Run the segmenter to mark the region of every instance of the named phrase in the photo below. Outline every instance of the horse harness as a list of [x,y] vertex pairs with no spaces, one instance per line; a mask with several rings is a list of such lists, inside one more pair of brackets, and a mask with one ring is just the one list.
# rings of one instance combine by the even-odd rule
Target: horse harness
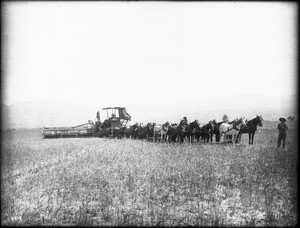
[[226,133],[234,129],[235,130],[240,131],[238,130],[241,130],[236,127],[237,125],[235,121],[233,124],[233,127],[228,129],[228,130],[222,133]]

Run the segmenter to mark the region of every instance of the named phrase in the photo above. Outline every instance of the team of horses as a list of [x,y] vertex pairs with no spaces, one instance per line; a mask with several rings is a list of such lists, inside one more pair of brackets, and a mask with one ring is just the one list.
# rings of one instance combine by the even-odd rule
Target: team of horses
[[248,121],[243,118],[237,118],[230,122],[216,122],[216,120],[209,121],[209,122],[201,126],[198,120],[195,120],[187,124],[183,122],[177,123],[172,123],[168,121],[162,124],[157,124],[152,122],[148,122],[147,124],[140,123],[136,123],[131,126],[120,129],[117,133],[119,138],[123,137],[127,138],[147,140],[151,141],[156,142],[182,143],[186,141],[193,143],[194,141],[208,143],[213,143],[213,136],[215,136],[215,142],[219,143],[226,142],[231,142],[235,144],[240,142],[242,134],[247,133],[249,136],[249,144],[253,144],[254,136],[258,126],[262,126],[262,116],[256,116],[256,117]]

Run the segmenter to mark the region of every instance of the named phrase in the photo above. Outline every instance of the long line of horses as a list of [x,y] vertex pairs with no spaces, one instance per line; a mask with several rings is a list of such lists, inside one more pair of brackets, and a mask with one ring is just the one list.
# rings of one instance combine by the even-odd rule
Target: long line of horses
[[208,123],[201,126],[198,120],[188,123],[182,122],[173,124],[168,121],[163,124],[158,124],[149,122],[146,124],[140,123],[136,123],[129,127],[125,127],[116,132],[117,137],[122,137],[134,139],[150,140],[156,142],[182,143],[186,141],[193,143],[195,141],[207,143],[212,143],[215,134],[215,142],[226,142],[239,143],[241,139],[242,133],[248,133],[249,137],[249,144],[253,144],[254,136],[257,130],[257,126],[262,126],[262,120],[263,120],[261,116],[257,116],[249,121],[245,121],[244,118],[238,118],[230,122],[216,122],[216,120],[209,121]]

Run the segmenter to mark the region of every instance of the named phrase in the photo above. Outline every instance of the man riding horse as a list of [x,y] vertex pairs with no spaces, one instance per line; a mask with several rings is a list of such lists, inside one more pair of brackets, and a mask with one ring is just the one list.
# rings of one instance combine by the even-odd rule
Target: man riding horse
[[188,122],[187,117],[183,117],[183,118],[180,122],[180,124],[181,126],[186,125],[188,125]]
[[184,116],[182,120],[180,122],[178,127],[179,129],[178,128],[179,132],[179,139],[181,140],[178,140],[182,143],[183,142],[185,137],[188,136],[188,131],[187,133],[189,126],[188,121],[186,116]]

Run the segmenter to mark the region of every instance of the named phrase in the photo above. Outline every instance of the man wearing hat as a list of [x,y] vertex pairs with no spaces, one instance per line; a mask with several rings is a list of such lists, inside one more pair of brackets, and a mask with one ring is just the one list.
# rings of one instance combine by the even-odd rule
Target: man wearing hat
[[287,124],[285,123],[286,121],[286,119],[281,117],[280,119],[279,117],[279,121],[281,121],[281,123],[279,123],[277,128],[279,131],[279,135],[277,144],[277,148],[280,148],[281,144],[281,140],[283,143],[283,148],[285,148],[286,135],[286,131],[288,128]]
[[224,115],[223,116],[222,120],[226,123],[230,122],[229,121],[229,119],[227,115],[226,114]]
[[188,125],[187,117],[183,117],[183,118],[180,123],[181,126],[186,125]]

